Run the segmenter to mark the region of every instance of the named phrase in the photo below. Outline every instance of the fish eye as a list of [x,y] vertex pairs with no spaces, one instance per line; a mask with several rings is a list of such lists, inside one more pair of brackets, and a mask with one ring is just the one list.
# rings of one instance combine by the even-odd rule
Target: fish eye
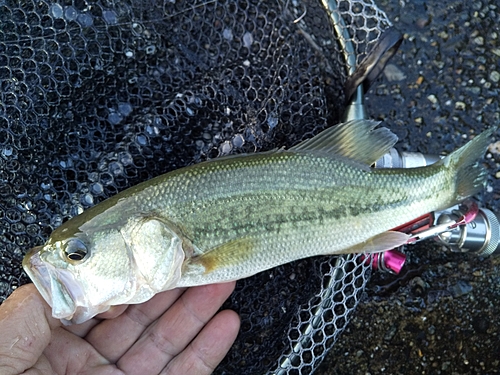
[[71,239],[64,244],[63,249],[63,254],[66,260],[70,261],[72,263],[79,263],[88,258],[90,252],[84,242],[79,239]]

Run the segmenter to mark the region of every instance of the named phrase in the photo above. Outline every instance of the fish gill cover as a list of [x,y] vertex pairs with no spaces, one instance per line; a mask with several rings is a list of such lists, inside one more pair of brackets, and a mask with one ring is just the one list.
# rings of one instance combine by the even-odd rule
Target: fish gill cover
[[[126,188],[173,169],[222,155],[258,151],[293,145],[338,122],[344,109],[343,85],[346,79],[346,63],[342,47],[336,40],[331,15],[322,1],[90,1],[80,0],[44,1],[7,1],[0,2],[0,299],[4,299],[18,286],[29,281],[21,269],[22,257],[28,249],[45,242],[51,232],[68,219]],[[262,373],[275,370],[284,360],[287,373],[310,373],[345,326],[366,282],[368,266],[350,256],[303,260],[271,270],[241,281],[225,306],[239,312],[242,320],[241,334],[216,373]],[[364,56],[390,22],[371,1],[332,2],[352,34],[358,60]],[[337,292],[325,306],[320,295],[332,280],[338,283]],[[281,356],[295,347],[299,355],[287,361]],[[312,320],[318,329],[310,331]]]

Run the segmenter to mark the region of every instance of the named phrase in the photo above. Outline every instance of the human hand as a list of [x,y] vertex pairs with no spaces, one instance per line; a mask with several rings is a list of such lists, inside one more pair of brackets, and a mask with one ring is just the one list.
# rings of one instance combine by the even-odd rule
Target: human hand
[[59,320],[52,318],[50,308],[32,284],[19,287],[0,307],[0,375],[22,374],[110,374],[210,374],[223,358],[233,343],[239,330],[239,318],[234,311],[226,310],[214,315],[235,287],[235,282],[194,287],[187,289],[176,289],[158,294],[143,304],[118,306],[80,325],[64,326]]

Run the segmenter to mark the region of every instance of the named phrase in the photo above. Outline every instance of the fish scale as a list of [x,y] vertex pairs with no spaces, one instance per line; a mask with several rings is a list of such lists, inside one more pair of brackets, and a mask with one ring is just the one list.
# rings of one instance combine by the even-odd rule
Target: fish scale
[[[175,184],[164,196],[171,196],[172,200],[167,199],[168,215],[173,221],[181,223],[185,234],[202,252],[208,252],[225,243],[244,237],[254,240],[253,254],[271,254],[264,267],[268,268],[304,257],[338,252],[355,244],[366,240],[379,233],[390,229],[426,212],[447,206],[450,194],[434,195],[435,190],[446,185],[450,177],[440,168],[426,168],[401,176],[409,171],[387,170],[375,170],[371,171],[341,162],[340,158],[290,153],[286,155],[275,155],[267,159],[248,157],[243,160],[231,158],[224,167],[207,165],[200,169],[197,179],[189,184],[204,192],[199,201],[190,201],[190,210],[183,204],[177,205]],[[255,268],[250,263],[223,266],[208,274],[196,272],[182,276],[181,285],[198,284],[209,278],[219,281],[233,278],[235,274],[251,274]],[[237,182],[228,186],[217,182],[221,180]],[[298,177],[292,182],[286,177],[290,174]]]

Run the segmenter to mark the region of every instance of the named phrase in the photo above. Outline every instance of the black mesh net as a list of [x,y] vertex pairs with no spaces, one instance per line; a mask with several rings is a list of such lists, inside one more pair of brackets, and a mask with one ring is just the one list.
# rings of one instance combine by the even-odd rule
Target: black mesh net
[[[292,145],[339,121],[344,108],[343,85],[347,76],[343,46],[337,42],[331,15],[321,1],[111,1],[62,0],[57,2],[39,1],[0,1],[0,302],[18,286],[29,281],[20,268],[23,254],[33,246],[43,244],[54,229],[71,217],[128,187],[176,168],[226,154],[257,151]],[[364,264],[349,258],[320,258],[295,262],[241,281],[226,305],[239,313],[242,319],[241,333],[233,348],[217,371],[221,373],[263,373],[286,361],[297,372],[310,372],[347,321],[349,311],[355,306],[366,277]],[[341,1],[335,4],[351,30],[363,43],[355,44],[361,57],[388,23],[372,2]],[[320,303],[326,279],[340,283],[328,306]],[[281,356],[285,351],[297,349],[298,344],[309,351],[294,362]],[[321,332],[310,334],[310,323],[320,315]],[[312,337],[309,341],[301,339],[306,332]],[[344,272],[338,276],[339,261]]]

